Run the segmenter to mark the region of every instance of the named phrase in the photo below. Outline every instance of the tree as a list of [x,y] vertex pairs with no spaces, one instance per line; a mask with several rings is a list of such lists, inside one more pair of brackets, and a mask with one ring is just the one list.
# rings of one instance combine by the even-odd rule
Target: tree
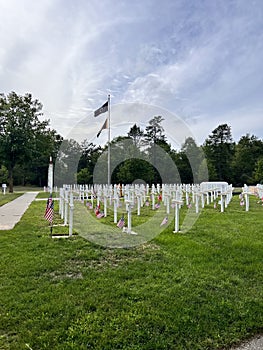
[[[55,132],[48,129],[49,121],[46,120],[41,122],[39,118],[42,114],[42,104],[37,99],[33,100],[32,95],[28,93],[23,96],[19,96],[14,92],[12,92],[6,96],[4,94],[0,94],[0,131],[1,157],[3,160],[3,164],[8,168],[9,186],[9,191],[13,193],[14,168],[18,169],[19,165],[22,169],[22,171],[38,158],[38,144],[40,135],[55,135]],[[48,159],[46,161],[48,165]]]
[[160,166],[161,162],[163,162],[163,153],[158,151],[158,146],[164,149],[164,151],[169,152],[171,149],[170,145],[167,144],[165,135],[164,134],[164,129],[161,124],[164,119],[162,116],[155,116],[149,121],[149,125],[146,127],[144,135],[144,142],[148,147],[148,151],[147,149],[149,161],[154,167],[154,183],[161,183],[162,181],[160,174],[157,170]]
[[78,166],[82,151],[81,147],[78,142],[73,139],[65,139],[62,143],[59,150],[56,161],[55,166],[54,179],[55,185],[60,186],[64,184],[74,184],[77,180]]
[[124,183],[128,184],[132,183],[137,180],[142,180],[146,183],[150,183],[153,181],[154,173],[154,169],[149,163],[142,159],[136,159],[132,158],[127,160],[120,164],[118,171],[116,175],[117,181],[117,183]]
[[86,168],[82,169],[77,173],[77,183],[80,184],[87,184],[91,183],[92,179],[92,175],[90,174],[88,169]]
[[207,160],[208,164],[215,170],[216,174],[216,180],[221,181],[230,181],[232,178],[231,169],[231,165],[234,152],[234,144],[232,140],[231,127],[226,124],[222,124],[212,131],[212,134],[208,136],[204,143],[203,147]]
[[[96,163],[102,152],[102,148],[101,147],[89,142],[85,139],[80,146],[81,150],[81,154],[80,159],[78,164],[78,183],[83,183],[85,177],[86,181],[85,184],[92,184],[93,180],[93,173]],[[81,170],[85,170],[85,169],[88,171],[81,172]],[[80,182],[80,178],[82,182]]]
[[200,182],[199,176],[200,172],[200,167],[202,163],[202,178],[206,177],[207,179],[207,176],[205,176],[205,172],[206,168],[205,167],[206,163],[202,161],[204,160],[204,154],[201,148],[202,147],[198,147],[195,141],[192,137],[187,137],[181,149],[182,156],[181,154],[181,159],[185,161],[185,168],[190,167],[190,171],[192,180],[187,183],[194,182]]
[[0,184],[6,183],[8,180],[8,171],[7,169],[3,164],[0,168]]
[[255,182],[259,184],[263,184],[263,158],[259,158],[256,163],[255,168],[253,175],[254,175]]
[[135,123],[128,133],[128,137],[132,139],[133,141],[134,146],[139,147],[141,143],[142,138],[144,133],[143,132]]
[[233,169],[234,182],[236,185],[241,186],[245,183],[248,184],[253,184],[255,181],[253,174],[256,164],[258,160],[263,154],[263,142],[253,135],[246,134],[246,135],[241,137],[235,148],[235,152],[232,165]]
[[164,119],[162,116],[155,116],[149,121],[149,125],[147,126],[146,127],[144,137],[145,141],[150,144],[157,144],[162,141],[164,141],[167,139],[166,138],[164,134],[164,129],[161,125],[161,122],[165,120]]

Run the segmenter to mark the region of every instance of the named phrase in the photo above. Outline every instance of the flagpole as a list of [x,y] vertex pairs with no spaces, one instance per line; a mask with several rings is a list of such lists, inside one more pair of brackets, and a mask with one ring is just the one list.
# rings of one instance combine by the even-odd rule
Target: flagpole
[[111,171],[110,166],[110,141],[111,137],[110,128],[110,93],[108,96],[108,186],[109,186],[111,182],[110,169]]

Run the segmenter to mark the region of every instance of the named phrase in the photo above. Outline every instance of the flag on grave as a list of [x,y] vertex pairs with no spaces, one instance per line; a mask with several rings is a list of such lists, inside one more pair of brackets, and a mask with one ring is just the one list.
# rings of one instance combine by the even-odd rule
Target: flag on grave
[[161,223],[160,226],[166,225],[168,222],[168,217],[166,216]]
[[96,117],[103,113],[107,112],[108,110],[108,101],[104,103],[101,107],[94,111],[94,117]]
[[119,221],[118,220],[117,227],[122,228],[124,228],[122,227],[126,224],[125,223],[123,215]]
[[99,137],[102,131],[103,130],[108,128],[108,118],[107,118],[104,123],[97,135],[97,139]]
[[46,207],[45,214],[44,216],[46,220],[48,220],[51,224],[53,220],[54,210],[54,202],[52,198],[52,196],[51,194],[49,198],[48,198]]

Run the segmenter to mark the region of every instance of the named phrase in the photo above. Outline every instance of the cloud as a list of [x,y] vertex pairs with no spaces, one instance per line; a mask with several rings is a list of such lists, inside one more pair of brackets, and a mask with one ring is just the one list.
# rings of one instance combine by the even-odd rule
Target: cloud
[[[210,127],[222,121],[228,121],[233,124],[232,129],[244,134],[251,124],[245,120],[248,115],[258,124],[258,116],[263,109],[261,93],[262,79],[263,45],[262,19],[263,6],[260,0],[249,4],[244,1],[218,2],[174,1],[167,0],[163,2],[146,0],[142,2],[138,0],[131,3],[127,1],[113,3],[109,0],[97,1],[44,0],[40,2],[11,0],[3,3],[0,18],[0,76],[2,91],[7,93],[13,90],[22,94],[29,91],[43,103],[45,116],[51,119],[52,126],[65,136],[73,126],[85,118],[104,101],[110,92],[113,104],[138,101],[159,106],[184,119],[198,134],[198,138],[203,138],[211,132]],[[242,127],[235,115],[242,113]],[[263,128],[258,125],[258,136],[263,136]],[[167,122],[172,125],[173,121],[171,116]],[[91,128],[95,130],[98,125],[92,124]]]

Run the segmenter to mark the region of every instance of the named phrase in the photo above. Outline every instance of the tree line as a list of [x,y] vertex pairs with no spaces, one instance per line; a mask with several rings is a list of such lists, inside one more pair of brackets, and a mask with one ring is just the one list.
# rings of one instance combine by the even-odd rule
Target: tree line
[[[153,116],[144,130],[135,124],[130,129],[127,135],[114,138],[110,143],[111,155],[111,162],[114,166],[111,177],[111,183],[131,183],[139,179],[148,183],[176,182],[189,183],[197,183],[204,180],[217,181],[226,181],[236,186],[241,186],[245,183],[249,185],[263,182],[263,141],[254,135],[247,134],[241,137],[237,143],[233,141],[231,127],[226,124],[221,124],[207,137],[202,145],[197,145],[193,137],[187,137],[180,150],[175,150],[168,141],[162,123],[165,119],[161,116]],[[0,94],[0,183],[7,183],[12,193],[14,185],[29,185],[43,186],[47,184],[48,163],[50,155],[54,159],[57,177],[55,181],[60,185],[68,181],[68,172],[72,172],[70,181],[82,184],[91,184],[96,180],[103,179],[107,168],[107,157],[108,145],[98,146],[86,140],[79,144],[73,139],[66,140],[50,127],[50,120],[40,121],[43,106],[38,100],[34,100],[31,94],[19,95],[12,91],[8,95]],[[93,179],[96,173],[97,179]]]

